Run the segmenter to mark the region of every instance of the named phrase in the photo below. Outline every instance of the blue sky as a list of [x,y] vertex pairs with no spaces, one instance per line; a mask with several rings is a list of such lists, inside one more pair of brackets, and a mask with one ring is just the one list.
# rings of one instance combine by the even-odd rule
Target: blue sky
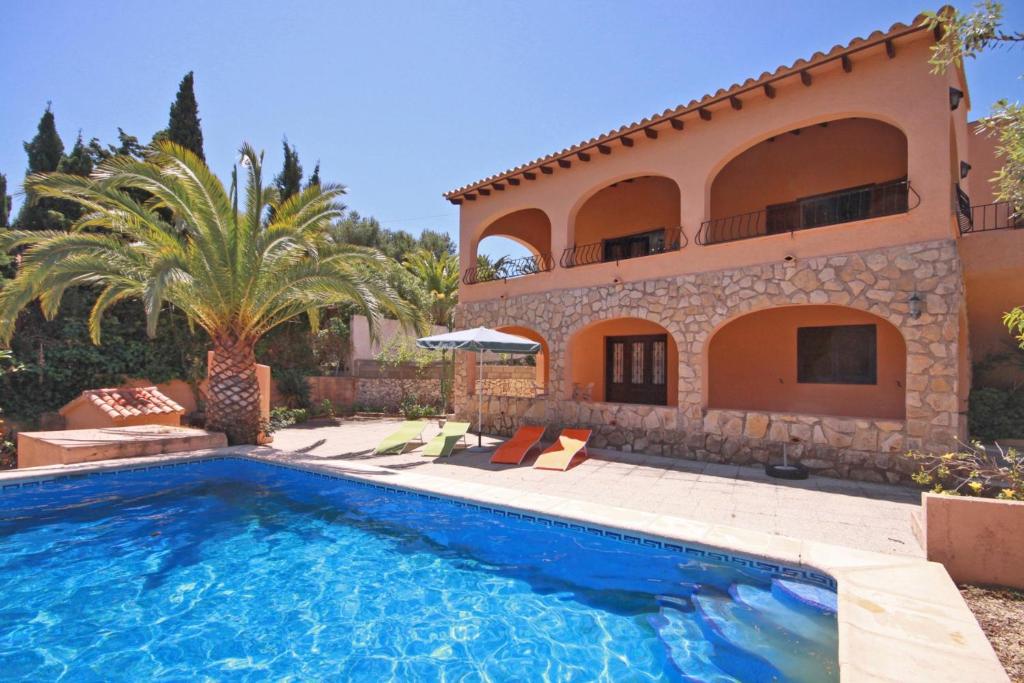
[[[267,167],[276,173],[280,166],[282,136],[295,144],[308,174],[319,158],[324,178],[347,184],[349,207],[416,234],[424,228],[445,229],[457,238],[458,210],[440,197],[444,191],[766,71],[899,21],[909,22],[925,5],[905,0],[826,2],[820,0],[775,2],[769,15],[762,2],[530,1],[512,3],[265,1],[89,2],[21,0],[5,4],[0,30],[0,171],[19,184],[27,164],[21,143],[31,138],[47,101],[51,101],[65,145],[71,147],[78,132],[113,142],[118,126],[146,141],[165,123],[181,75],[194,69],[207,157],[216,173],[226,178],[243,139],[267,150]],[[1002,51],[967,64],[975,117],[982,115],[996,98],[1024,99],[1022,52]],[[1008,2],[1008,26],[1024,28],[1024,3]]]

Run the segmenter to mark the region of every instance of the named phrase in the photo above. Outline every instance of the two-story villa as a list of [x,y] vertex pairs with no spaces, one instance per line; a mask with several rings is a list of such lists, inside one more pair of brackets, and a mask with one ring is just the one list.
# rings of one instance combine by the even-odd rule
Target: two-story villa
[[[459,326],[492,326],[540,341],[535,386],[485,398],[484,430],[506,434],[521,423],[593,427],[595,446],[741,464],[777,458],[783,449],[817,473],[875,481],[906,481],[914,466],[902,456],[909,449],[948,450],[967,436],[965,415],[970,379],[971,334],[988,350],[1002,341],[998,313],[1024,301],[1024,292],[1011,276],[1024,260],[1024,231],[994,230],[1012,225],[1006,205],[971,209],[970,193],[992,204],[993,142],[975,135],[967,120],[969,94],[962,70],[933,75],[927,60],[935,35],[915,22],[870,35],[455,190],[444,195],[460,207],[461,268]],[[499,234],[526,246],[532,255],[494,271],[476,268],[479,242]],[[476,419],[476,369],[468,356],[456,366],[457,413]]]

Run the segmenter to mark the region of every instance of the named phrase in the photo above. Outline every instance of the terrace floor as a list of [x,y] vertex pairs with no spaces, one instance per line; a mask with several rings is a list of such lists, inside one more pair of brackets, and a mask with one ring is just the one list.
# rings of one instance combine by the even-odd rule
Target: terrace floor
[[[395,428],[399,420],[368,421],[346,421],[339,425],[311,423],[276,432],[272,448],[332,461],[351,461],[392,470],[414,470],[419,474],[551,495],[748,529],[877,552],[921,557],[923,553],[911,530],[910,513],[918,507],[921,493],[909,488],[815,477],[805,481],[792,482],[768,478],[760,468],[706,463],[643,454],[591,449],[591,458],[565,472],[535,470],[530,466],[536,455],[531,453],[520,467],[489,464],[490,448],[457,450],[451,458],[424,458],[417,447],[400,455],[374,456],[374,446]],[[423,436],[427,440],[439,431],[436,423],[428,423]],[[503,440],[484,436],[485,448]],[[476,436],[469,436],[470,444],[475,446]]]

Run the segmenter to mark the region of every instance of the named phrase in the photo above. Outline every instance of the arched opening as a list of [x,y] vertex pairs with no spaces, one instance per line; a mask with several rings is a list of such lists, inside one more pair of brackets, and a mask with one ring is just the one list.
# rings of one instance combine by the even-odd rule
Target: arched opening
[[569,394],[575,400],[617,403],[636,403],[656,405],[678,405],[678,352],[675,341],[665,328],[655,322],[634,318],[619,318],[595,323],[577,332],[569,342]]
[[[497,328],[499,331],[524,337],[540,344],[542,349],[535,356],[518,356],[514,359],[519,362],[521,367],[529,367],[532,371],[532,377],[522,376],[523,381],[521,391],[523,395],[539,395],[546,394],[548,390],[549,374],[549,360],[550,356],[547,342],[541,335],[532,329],[520,326],[504,326]],[[532,380],[532,386],[528,385]]]
[[548,390],[550,353],[546,340],[533,329],[520,326],[504,326],[495,328],[499,331],[524,337],[541,344],[541,351],[534,355],[485,353],[483,361],[483,383],[479,383],[479,356],[475,354],[464,354],[464,361],[467,374],[467,394],[473,395],[482,388],[484,394],[488,396],[509,396],[530,398],[546,394]]
[[800,230],[906,212],[909,207],[909,185],[907,181],[907,138],[901,130],[880,120],[855,117],[819,123],[776,135],[750,147],[732,159],[717,173],[710,187],[708,219],[702,227],[700,241],[707,244]]
[[553,265],[550,255],[551,243],[551,222],[541,209],[529,208],[516,211],[498,218],[483,229],[478,238],[474,250],[474,280],[507,279],[550,269]]
[[707,347],[708,408],[896,419],[905,417],[906,346],[900,331],[888,321],[867,312],[840,306],[801,305],[767,309],[744,315],[727,323],[712,336]]
[[564,267],[619,260],[680,249],[680,192],[675,180],[660,176],[640,176],[619,181],[598,191],[586,200],[575,214],[572,231],[572,245],[561,261]]

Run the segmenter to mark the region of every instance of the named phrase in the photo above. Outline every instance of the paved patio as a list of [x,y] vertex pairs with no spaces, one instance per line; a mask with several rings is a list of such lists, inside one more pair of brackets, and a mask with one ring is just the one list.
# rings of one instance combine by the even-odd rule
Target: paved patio
[[[792,482],[767,478],[762,469],[682,460],[651,455],[591,449],[591,458],[565,472],[532,469],[533,453],[519,467],[489,464],[490,449],[503,439],[484,436],[486,450],[458,449],[452,457],[435,459],[422,456],[418,447],[400,455],[374,456],[374,446],[397,426],[399,420],[347,421],[339,425],[306,424],[276,432],[272,448],[335,461],[352,461],[394,470],[413,470],[421,474],[595,502],[647,512],[672,515],[714,524],[721,524],[872,551],[920,557],[924,554],[911,532],[910,512],[918,507],[920,492],[907,488],[823,478]],[[429,423],[423,434],[426,440],[440,431],[435,423]],[[469,436],[470,443],[475,446],[476,436]]]

